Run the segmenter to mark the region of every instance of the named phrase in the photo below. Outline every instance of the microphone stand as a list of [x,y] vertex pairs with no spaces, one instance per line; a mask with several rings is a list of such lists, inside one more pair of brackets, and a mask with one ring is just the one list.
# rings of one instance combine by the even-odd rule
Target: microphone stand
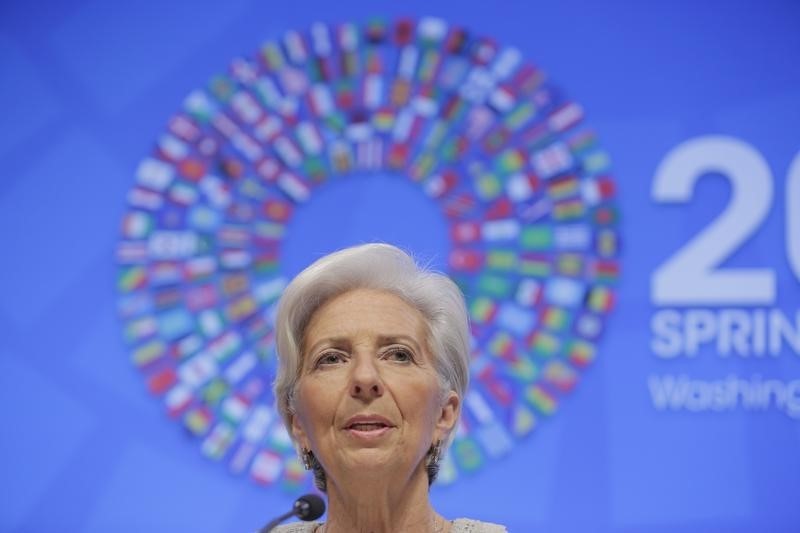
[[314,520],[322,516],[325,510],[325,504],[320,496],[313,494],[307,494],[297,499],[294,503],[291,510],[279,516],[260,529],[257,533],[268,533],[279,524],[292,516],[296,516],[304,521]]
[[274,519],[260,529],[258,533],[268,533],[275,527],[287,519],[295,515],[295,509],[293,509]]

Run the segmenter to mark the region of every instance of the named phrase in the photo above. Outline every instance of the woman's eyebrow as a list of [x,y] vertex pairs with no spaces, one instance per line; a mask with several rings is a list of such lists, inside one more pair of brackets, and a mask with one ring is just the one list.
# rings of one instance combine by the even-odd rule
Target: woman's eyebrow
[[318,341],[313,345],[309,347],[306,353],[312,353],[318,350],[321,346],[334,347],[340,347],[349,346],[349,340],[345,337],[327,337]]
[[408,344],[417,351],[420,347],[414,337],[402,334],[398,334],[396,335],[382,335],[378,337],[379,344],[383,345],[397,343]]
[[[335,348],[346,349],[350,347],[352,341],[346,336],[336,336],[334,337],[326,337],[321,339],[303,351],[304,355],[310,355],[318,351],[323,348]],[[414,337],[406,334],[385,334],[380,335],[376,338],[378,346],[383,346],[389,344],[404,344],[408,345],[419,353],[421,347]]]

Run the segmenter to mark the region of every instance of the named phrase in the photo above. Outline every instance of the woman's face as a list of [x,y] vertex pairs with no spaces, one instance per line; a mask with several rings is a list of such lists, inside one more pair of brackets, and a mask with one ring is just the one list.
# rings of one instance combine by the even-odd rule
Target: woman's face
[[334,482],[338,473],[390,465],[413,469],[419,466],[431,444],[444,439],[457,421],[459,399],[453,391],[442,397],[432,355],[427,345],[425,320],[421,313],[392,293],[358,288],[329,300],[312,315],[303,340],[303,364],[295,395],[295,411],[292,424],[294,436],[303,448],[312,450]]

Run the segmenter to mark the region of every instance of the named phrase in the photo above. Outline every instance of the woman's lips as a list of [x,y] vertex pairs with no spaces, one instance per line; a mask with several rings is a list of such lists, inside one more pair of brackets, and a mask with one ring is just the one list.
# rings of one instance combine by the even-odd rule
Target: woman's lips
[[370,440],[379,438],[394,428],[389,426],[377,424],[356,424],[346,428],[346,432],[350,435],[357,438],[362,439]]
[[395,427],[386,419],[382,417],[373,415],[358,415],[350,418],[344,426],[344,430],[352,436],[363,439],[374,439],[382,436]]
[[387,427],[386,424],[380,423],[356,423],[349,426],[348,429],[352,429],[360,431],[370,431]]

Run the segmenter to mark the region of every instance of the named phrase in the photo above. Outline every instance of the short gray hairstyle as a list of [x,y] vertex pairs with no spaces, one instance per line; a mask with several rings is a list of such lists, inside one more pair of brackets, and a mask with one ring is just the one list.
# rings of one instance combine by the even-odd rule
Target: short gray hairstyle
[[[427,346],[432,352],[442,394],[453,391],[463,400],[469,379],[470,341],[467,313],[462,293],[453,281],[445,275],[419,266],[411,256],[395,246],[379,243],[371,243],[344,249],[322,257],[297,275],[287,287],[280,299],[276,321],[276,341],[279,363],[274,386],[274,393],[278,410],[292,438],[291,426],[294,392],[301,370],[304,333],[314,312],[332,298],[354,289],[370,289],[386,291],[399,297],[418,310],[426,320],[428,332]],[[456,431],[452,431],[443,448],[449,445]]]

